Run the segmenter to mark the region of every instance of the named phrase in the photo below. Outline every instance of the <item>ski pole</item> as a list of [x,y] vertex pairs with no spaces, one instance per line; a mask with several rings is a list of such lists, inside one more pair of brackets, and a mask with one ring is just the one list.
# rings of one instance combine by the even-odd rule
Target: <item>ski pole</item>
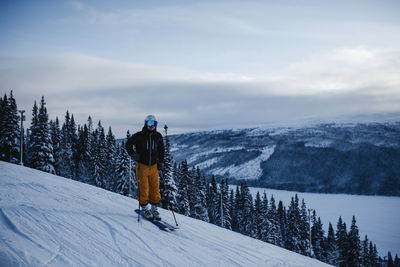
[[139,209],[138,218],[138,224],[140,221],[140,214],[141,212],[140,207],[141,209],[140,204],[140,174],[139,176],[140,170],[140,166],[139,162],[136,162],[137,168],[136,176],[137,176],[138,192],[138,211]]
[[[167,196],[167,209],[169,209],[171,210],[176,226],[179,226],[176,219],[173,209],[173,208],[170,209],[170,206],[169,199]],[[164,192],[166,192],[166,188],[165,181],[162,171],[160,169],[159,173],[162,179],[163,183]],[[176,201],[175,204],[176,206]]]

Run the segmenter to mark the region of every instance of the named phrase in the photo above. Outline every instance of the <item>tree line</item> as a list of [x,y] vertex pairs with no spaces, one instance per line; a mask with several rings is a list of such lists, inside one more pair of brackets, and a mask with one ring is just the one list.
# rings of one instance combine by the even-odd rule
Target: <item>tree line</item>
[[[214,176],[207,180],[199,168],[189,167],[186,160],[179,163],[173,161],[167,129],[165,125],[165,160],[160,179],[160,190],[163,197],[160,205],[164,208],[172,209],[178,213],[208,222],[287,249],[325,262],[337,266],[400,266],[400,261],[397,255],[393,258],[390,251],[385,259],[379,258],[376,246],[366,235],[361,242],[355,216],[349,229],[340,217],[335,230],[330,222],[327,235],[324,231],[322,223],[315,210],[308,210],[304,200],[300,201],[296,194],[287,209],[280,200],[277,205],[273,196],[267,197],[266,193],[259,194],[253,199],[246,181],[234,190],[228,185],[228,179],[223,179],[218,184]],[[35,100],[32,110],[31,124],[23,138],[23,162],[27,166],[106,189],[127,196],[137,198],[137,188],[135,180],[135,167],[125,149],[125,140],[117,141],[110,126],[106,132],[100,121],[94,126],[91,116],[83,126],[77,125],[73,115],[67,111],[62,125],[58,118],[49,121],[44,96],[38,105]],[[17,105],[11,91],[9,96],[0,97],[0,160],[20,164],[20,129]],[[126,137],[130,136],[129,130]]]

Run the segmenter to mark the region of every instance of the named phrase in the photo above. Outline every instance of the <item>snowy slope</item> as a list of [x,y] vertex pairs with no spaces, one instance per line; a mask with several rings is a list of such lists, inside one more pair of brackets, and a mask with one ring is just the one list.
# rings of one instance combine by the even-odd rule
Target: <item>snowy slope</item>
[[[325,264],[257,240],[193,219],[177,215],[181,229],[174,233],[163,232],[148,222],[137,223],[137,215],[132,211],[138,206],[136,201],[98,188],[38,171],[0,161],[0,266],[40,266],[44,265],[61,266],[65,265],[108,266],[280,266],[324,266]],[[171,222],[172,218],[170,211],[161,210],[161,215]]]

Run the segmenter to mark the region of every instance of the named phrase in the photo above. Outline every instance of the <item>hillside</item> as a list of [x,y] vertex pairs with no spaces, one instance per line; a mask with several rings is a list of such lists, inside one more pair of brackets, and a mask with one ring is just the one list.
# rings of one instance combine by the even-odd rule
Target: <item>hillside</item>
[[[198,220],[179,215],[177,217],[181,229],[176,232],[163,232],[145,220],[138,224],[136,215],[133,211],[137,206],[137,201],[117,194],[71,180],[0,161],[0,266],[41,266],[45,265],[60,266],[68,265],[101,266],[229,266],[235,265],[250,266],[324,266],[325,264],[286,250]],[[161,215],[167,220],[171,221],[172,217],[169,211],[161,210]]]
[[249,180],[251,185],[256,186],[297,191],[312,192],[400,196],[400,122],[395,123],[345,124],[324,124],[306,127],[268,129],[270,128],[259,128],[200,132],[170,136],[173,155],[176,161],[187,160],[189,164],[199,166],[205,174],[223,178],[229,177],[231,181]]

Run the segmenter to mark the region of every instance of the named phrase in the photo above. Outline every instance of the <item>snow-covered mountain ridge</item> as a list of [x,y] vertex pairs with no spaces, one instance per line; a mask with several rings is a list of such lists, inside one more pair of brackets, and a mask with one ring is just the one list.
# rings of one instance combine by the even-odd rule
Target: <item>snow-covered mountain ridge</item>
[[[0,266],[7,266],[123,266],[304,266],[325,266],[325,264],[289,251],[198,220],[179,215],[177,217],[181,229],[176,232],[164,233],[147,221],[138,224],[136,215],[133,211],[137,206],[136,200],[81,183],[28,168],[0,161]],[[160,209],[160,214],[168,221],[173,221],[170,211]]]
[[191,133],[171,136],[172,153],[176,161],[187,160],[190,165],[200,167],[204,174],[239,180],[245,179],[252,181],[251,185],[296,191],[342,193],[373,195],[400,195],[400,161],[396,160],[400,157],[400,123],[396,122],[386,123],[352,124],[323,124],[307,127],[285,128],[257,128],[215,131]]

